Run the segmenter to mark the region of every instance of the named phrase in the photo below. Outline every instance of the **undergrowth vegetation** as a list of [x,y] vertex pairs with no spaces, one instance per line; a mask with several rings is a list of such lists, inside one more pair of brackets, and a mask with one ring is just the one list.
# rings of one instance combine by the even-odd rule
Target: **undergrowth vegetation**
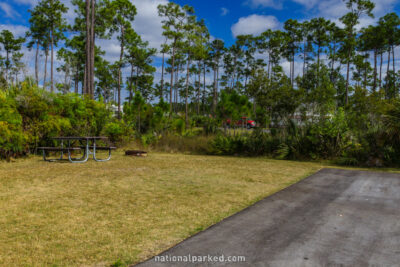
[[27,81],[6,91],[0,91],[0,158],[6,158],[24,156],[34,152],[38,146],[55,145],[52,137],[61,136],[102,135],[109,137],[110,141],[120,146],[134,143],[142,148],[158,151],[218,155],[265,156],[281,159],[304,160],[332,160],[340,164],[351,165],[386,166],[400,166],[400,103],[396,100],[383,100],[377,101],[374,95],[369,96],[361,102],[351,102],[352,109],[338,108],[333,112],[323,116],[303,116],[302,120],[294,120],[289,117],[283,117],[280,124],[271,122],[251,130],[234,128],[229,129],[226,125],[226,117],[221,114],[217,117],[193,115],[187,125],[183,114],[168,115],[168,104],[162,101],[156,104],[144,103],[140,94],[136,94],[131,103],[125,103],[122,118],[118,119],[108,104],[75,94],[54,94],[38,88]]

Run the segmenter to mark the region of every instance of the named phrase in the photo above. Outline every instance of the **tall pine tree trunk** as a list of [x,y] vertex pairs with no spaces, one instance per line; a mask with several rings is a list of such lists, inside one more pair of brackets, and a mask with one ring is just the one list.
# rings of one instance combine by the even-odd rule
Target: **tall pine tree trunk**
[[45,60],[44,71],[44,75],[43,88],[46,89],[46,85],[47,73],[47,69],[48,53],[48,44],[45,49]]
[[392,46],[392,55],[393,69],[394,74],[396,72],[395,69],[395,55],[394,46]]
[[86,30],[86,35],[85,54],[86,58],[85,62],[84,79],[84,84],[82,89],[82,93],[84,94],[88,94],[89,92],[89,83],[90,63],[90,44],[91,40],[90,35],[91,35],[90,24],[90,16],[91,0],[85,0],[85,10]]
[[303,46],[303,78],[305,74],[306,56],[307,58],[306,44],[304,41]]
[[[6,64],[6,72],[5,76],[7,86],[8,84],[8,80],[9,76],[8,78],[9,65],[7,64]],[[9,62],[9,53],[10,52],[6,51],[6,62]]]
[[334,44],[332,54],[332,59],[331,72],[330,77],[332,83],[333,81],[333,75],[335,62],[336,58],[335,59],[336,53],[336,42],[334,42]]
[[204,59],[203,61],[203,92],[202,99],[203,109],[203,113],[205,113],[205,103],[206,87],[206,63]]
[[382,80],[382,75],[383,59],[383,51],[380,51],[380,67],[379,82],[379,89],[381,88]]
[[317,88],[319,87],[320,77],[320,51],[321,53],[320,49],[320,45],[318,45],[317,56]]
[[130,80],[129,91],[129,103],[130,105],[133,98],[133,78],[134,66],[135,65],[131,64]]
[[122,66],[122,62],[124,51],[124,28],[125,27],[121,26],[121,34],[120,53],[120,59],[118,69],[118,119],[121,119],[121,77],[122,73],[121,72]]
[[163,99],[163,95],[164,81],[164,72],[165,58],[165,54],[163,51],[162,56],[162,71],[161,82],[160,95],[160,99]]
[[212,107],[213,114],[214,116],[216,112],[217,98],[216,100],[217,96],[217,66],[214,66],[214,76],[213,97],[213,103]]
[[136,69],[136,73],[135,86],[134,91],[135,93],[135,95],[138,89],[139,74],[139,68],[137,65]]
[[75,79],[74,83],[75,81],[74,90],[75,94],[78,94],[78,90],[79,76],[78,68],[77,67],[75,74]]
[[348,105],[348,100],[349,96],[348,98],[349,92],[349,86],[350,70],[350,60],[351,50],[348,51],[347,64],[347,72],[346,79],[345,96],[345,104]]
[[364,56],[365,57],[364,68],[364,89],[367,89],[367,65],[368,61],[367,54],[366,52]]
[[185,121],[186,125],[185,126],[187,130],[189,124],[188,107],[188,96],[189,82],[189,78],[190,70],[189,72],[190,62],[190,55],[188,54],[187,64],[186,73],[187,71],[186,80],[185,97]]
[[217,91],[216,89],[217,97],[217,103],[218,101],[219,84],[219,61],[217,64],[217,81],[216,79],[217,85]]
[[201,87],[201,64],[199,60],[198,67],[198,85],[197,102],[197,115],[201,114],[200,113],[200,103]]
[[391,58],[391,48],[389,47],[388,53],[388,57],[387,72],[387,78],[389,75],[390,68]]
[[38,63],[39,47],[39,40],[40,39],[36,40],[36,46],[35,61],[35,74],[36,84],[38,87],[39,82],[38,71]]
[[375,48],[374,53],[374,77],[373,86],[373,90],[374,94],[376,92],[377,80],[377,51]]
[[94,72],[95,68],[94,64],[95,60],[95,6],[96,0],[91,0],[91,23],[90,27],[91,31],[90,54],[90,78],[89,82],[90,84],[89,86],[90,90],[90,96],[93,100],[94,96]]
[[[391,48],[389,45],[388,55],[387,72],[386,77],[388,80],[390,70],[391,56]],[[386,99],[389,99],[389,91],[388,82],[385,87],[385,91]]]
[[53,74],[54,58],[54,37],[53,33],[54,31],[52,27],[51,32],[51,92],[55,91],[54,90],[54,79]]
[[[395,67],[395,52],[394,50],[395,48],[392,44],[392,56],[393,70],[393,74],[394,74],[393,78],[394,90],[397,90],[396,87],[397,89],[396,85],[397,87],[395,72],[396,74]],[[396,95],[397,97],[397,94]]]
[[[174,102],[173,109],[176,113],[178,112],[179,94],[179,90],[178,86],[174,86]],[[179,82],[179,78],[180,68],[181,68],[180,64],[179,64],[176,69],[175,74],[175,78],[174,76],[175,82],[175,83]]]
[[173,103],[172,105],[173,98],[172,98],[173,96],[174,81],[174,77],[175,59],[175,52],[176,40],[175,38],[173,45],[172,62],[171,71],[170,88],[170,117],[172,114]]
[[293,50],[292,61],[292,87],[294,86],[295,66],[295,53]]

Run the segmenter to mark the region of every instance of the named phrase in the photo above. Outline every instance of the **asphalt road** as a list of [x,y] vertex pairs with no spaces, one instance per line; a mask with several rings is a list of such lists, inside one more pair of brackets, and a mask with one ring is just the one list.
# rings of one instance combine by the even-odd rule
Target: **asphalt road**
[[[292,186],[267,198],[184,241],[159,255],[158,259],[170,262],[157,262],[153,258],[137,266],[149,266],[306,266],[400,266],[400,175],[396,174],[332,169],[324,169],[319,172]],[[226,258],[230,256],[245,256],[245,262],[234,263],[227,260],[243,260],[243,258]],[[172,257],[185,262],[171,262]],[[208,257],[208,255],[218,257],[218,259]],[[197,259],[196,263],[188,262]]]

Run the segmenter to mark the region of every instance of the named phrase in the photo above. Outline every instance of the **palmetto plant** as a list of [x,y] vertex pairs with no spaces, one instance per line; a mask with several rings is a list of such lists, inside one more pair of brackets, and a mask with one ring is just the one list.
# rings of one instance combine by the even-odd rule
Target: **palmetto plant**
[[400,144],[400,101],[398,100],[393,103],[389,105],[388,106],[383,115],[383,120],[382,120],[384,127],[386,130],[386,134],[389,139],[396,144]]

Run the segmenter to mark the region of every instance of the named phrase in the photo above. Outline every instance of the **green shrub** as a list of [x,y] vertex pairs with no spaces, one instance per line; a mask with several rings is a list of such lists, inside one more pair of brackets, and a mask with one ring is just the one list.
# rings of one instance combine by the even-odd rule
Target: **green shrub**
[[111,122],[106,125],[105,126],[102,133],[109,138],[111,142],[121,144],[127,142],[133,135],[133,130],[129,129],[130,128],[126,126],[128,125],[122,121],[113,121],[115,122]]
[[220,134],[215,137],[210,143],[210,152],[211,154],[220,155],[226,155],[245,154],[246,152],[245,145],[247,137],[240,135],[222,135]]
[[141,135],[140,139],[141,143],[144,147],[146,147],[150,145],[155,143],[157,141],[157,137],[156,135],[152,133],[148,133],[148,134]]
[[184,120],[180,118],[177,118],[172,121],[172,127],[173,129],[177,134],[182,135],[184,133],[185,129],[185,122]]
[[0,121],[0,158],[7,159],[11,157],[15,157],[23,155],[28,152],[26,144],[27,137],[22,131],[20,127],[10,124],[4,121]]
[[0,158],[7,159],[11,157],[16,157],[27,153],[28,151],[26,143],[27,139],[28,139],[26,134],[24,134],[22,127],[22,119],[21,115],[17,112],[15,101],[7,93],[0,91]]
[[[100,102],[74,94],[67,94],[65,95],[50,93],[33,85],[29,82],[23,82],[17,87],[12,87],[6,92],[0,91],[0,121],[1,125],[0,140],[0,158],[6,158],[24,155],[35,150],[37,146],[55,145],[52,137],[75,135],[73,136],[92,135],[100,135],[105,127],[111,120],[111,113],[104,103]],[[111,137],[116,139],[116,133]],[[110,130],[113,133],[118,130],[114,128],[114,132]]]

